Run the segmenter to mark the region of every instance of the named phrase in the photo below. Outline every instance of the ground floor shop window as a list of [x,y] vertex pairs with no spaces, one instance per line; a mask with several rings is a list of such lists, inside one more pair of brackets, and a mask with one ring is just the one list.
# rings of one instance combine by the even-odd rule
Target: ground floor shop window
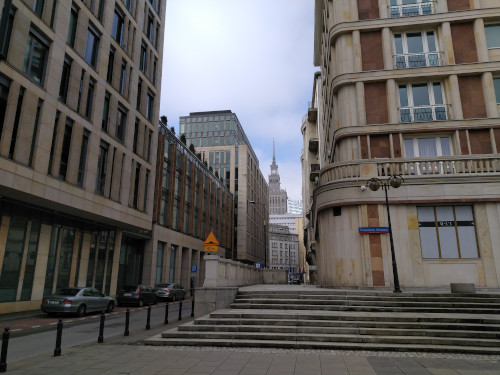
[[422,258],[426,259],[439,259],[478,258],[478,250],[472,206],[437,206],[433,207],[417,207],[422,254]]
[[175,279],[175,269],[176,261],[177,245],[171,245],[170,259],[169,276],[169,283],[173,283]]

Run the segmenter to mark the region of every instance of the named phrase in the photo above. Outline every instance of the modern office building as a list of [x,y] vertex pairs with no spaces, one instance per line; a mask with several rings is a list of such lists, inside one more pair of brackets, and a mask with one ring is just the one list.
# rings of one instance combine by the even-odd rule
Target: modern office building
[[275,143],[273,139],[273,160],[271,166],[270,165],[271,172],[268,177],[269,193],[269,215],[276,215],[283,214],[287,213],[287,202],[288,198],[286,190],[281,188],[280,176],[278,170],[278,166],[276,162],[275,153]]
[[204,242],[211,232],[219,243],[217,255],[224,257],[228,254],[232,254],[233,248],[234,225],[233,221],[234,199],[228,188],[223,184],[196,155],[167,128],[166,124],[161,122],[160,126],[156,170],[156,182],[153,215],[153,239],[145,266],[148,270],[145,274],[149,276],[148,283],[152,285],[176,282],[187,288],[200,286],[204,279]]
[[290,232],[289,228],[285,226],[270,224],[269,228],[270,244],[271,257],[270,260],[269,268],[274,269],[287,269],[289,273],[289,277],[298,278],[300,271],[299,264],[298,241],[298,235]]
[[0,313],[33,309],[38,309],[43,296],[63,287],[76,286],[91,286],[113,295],[122,284],[139,282],[143,280],[146,248],[151,240],[159,104],[163,45],[164,17],[166,2],[162,0],[125,0],[65,1],[1,0],[0,7],[2,11],[0,40]]
[[302,200],[296,200],[288,198],[287,201],[287,212],[289,213],[302,215],[303,213],[303,205]]
[[[316,0],[314,64],[322,70],[315,78],[312,105],[302,124],[304,139],[304,197],[309,251],[313,250],[318,269],[318,281],[323,285],[394,286],[391,250],[392,243],[401,287],[448,286],[452,282],[468,282],[480,287],[498,288],[500,284],[500,124],[500,3],[496,0],[413,0]],[[391,185],[387,189],[393,238],[384,233],[389,225],[384,188],[372,191],[379,184],[387,184],[393,175],[402,177],[401,186]]]
[[267,228],[269,212],[268,208],[269,196],[268,186],[259,167],[259,162],[237,116],[229,110],[224,111],[194,112],[187,116],[180,117],[179,124],[179,132],[181,137],[185,137],[188,146],[193,145],[201,158],[231,191],[235,200],[235,220],[234,255],[230,258],[252,264],[256,262],[266,263],[267,239]]

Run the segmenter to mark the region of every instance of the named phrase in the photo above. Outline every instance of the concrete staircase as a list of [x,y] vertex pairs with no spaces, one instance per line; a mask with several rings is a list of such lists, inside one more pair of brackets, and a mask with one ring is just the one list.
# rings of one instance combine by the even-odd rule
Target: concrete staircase
[[217,311],[147,340],[146,345],[177,345],[222,346],[356,350],[454,352],[484,354],[500,354],[500,294],[486,293],[459,295],[441,292],[405,292],[400,294],[372,289],[361,290],[304,288],[296,287],[287,289],[283,287],[272,290],[256,290],[245,288],[239,292],[231,308]]

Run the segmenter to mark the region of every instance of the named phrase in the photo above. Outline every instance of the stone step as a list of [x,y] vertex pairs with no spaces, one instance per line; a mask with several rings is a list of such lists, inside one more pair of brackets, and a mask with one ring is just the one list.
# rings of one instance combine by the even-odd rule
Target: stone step
[[449,313],[472,314],[495,314],[500,310],[496,308],[461,308],[429,307],[407,307],[403,306],[399,307],[383,306],[369,306],[347,305],[328,305],[300,304],[285,304],[277,303],[273,304],[261,303],[234,303],[229,306],[236,309],[281,309],[285,310],[289,309],[300,310],[321,310],[336,311],[383,312],[409,312],[432,313]]
[[500,324],[492,324],[488,325],[482,324],[458,323],[414,322],[401,322],[389,321],[385,322],[377,321],[370,321],[322,320],[296,320],[256,319],[214,318],[210,319],[201,318],[194,321],[194,325],[215,326],[236,326],[240,325],[247,326],[273,326],[294,327],[295,330],[298,327],[330,327],[367,328],[390,328],[414,330],[445,330],[452,331],[456,330],[477,332],[482,331],[496,332],[500,335]]
[[481,355],[494,354],[500,354],[500,347],[495,347],[459,346],[443,345],[438,348],[432,345],[408,344],[404,342],[393,344],[370,342],[363,343],[343,342],[328,342],[306,341],[284,340],[266,340],[268,341],[235,339],[228,340],[211,338],[207,339],[173,338],[167,338],[155,337],[144,341],[146,345],[195,346],[241,347],[272,348],[295,349],[308,349],[312,350],[316,349],[339,350],[389,351],[408,352],[428,352],[453,353],[465,353]]
[[425,329],[418,328],[412,329],[405,327],[390,328],[384,327],[351,327],[293,326],[284,326],[277,322],[277,325],[246,325],[242,324],[228,325],[210,325],[196,324],[190,325],[186,324],[178,327],[178,332],[259,332],[292,333],[304,335],[321,334],[337,334],[387,336],[412,336],[435,337],[466,338],[472,338],[496,340],[500,339],[500,330],[495,332],[489,331],[459,330],[449,330],[436,328],[432,329]]
[[311,306],[312,305],[322,305],[365,306],[407,307],[430,307],[455,308],[496,309],[500,310],[500,303],[455,302],[432,302],[410,301],[389,300],[385,301],[346,300],[330,299],[279,299],[263,298],[241,299],[237,298],[234,302],[234,304],[294,304]]
[[372,343],[391,344],[395,345],[399,343],[422,345],[447,346],[468,346],[500,348],[500,340],[496,339],[492,339],[440,337],[410,336],[403,335],[401,336],[366,335],[352,334],[312,334],[308,335],[304,334],[277,332],[209,332],[187,331],[181,331],[174,329],[161,334],[162,338],[206,339],[224,339],[229,341],[238,340],[258,340],[264,342],[269,340],[288,341],[329,342]]

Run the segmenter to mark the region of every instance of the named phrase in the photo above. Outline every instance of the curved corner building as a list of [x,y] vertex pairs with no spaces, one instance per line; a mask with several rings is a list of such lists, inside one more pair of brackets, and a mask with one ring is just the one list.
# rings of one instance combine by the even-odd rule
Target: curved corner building
[[392,174],[401,175],[404,180],[401,187],[387,189],[399,280],[402,287],[447,286],[454,282],[473,283],[478,287],[499,288],[500,281],[500,1],[494,0],[316,0],[314,62],[322,71],[315,76],[312,105],[302,124],[305,145],[302,156],[304,175],[304,198],[308,229],[308,249],[317,268],[317,280],[323,286],[390,286],[394,284],[389,233],[383,233],[388,226],[384,188],[372,192],[367,186],[369,178],[377,178],[384,184]]

